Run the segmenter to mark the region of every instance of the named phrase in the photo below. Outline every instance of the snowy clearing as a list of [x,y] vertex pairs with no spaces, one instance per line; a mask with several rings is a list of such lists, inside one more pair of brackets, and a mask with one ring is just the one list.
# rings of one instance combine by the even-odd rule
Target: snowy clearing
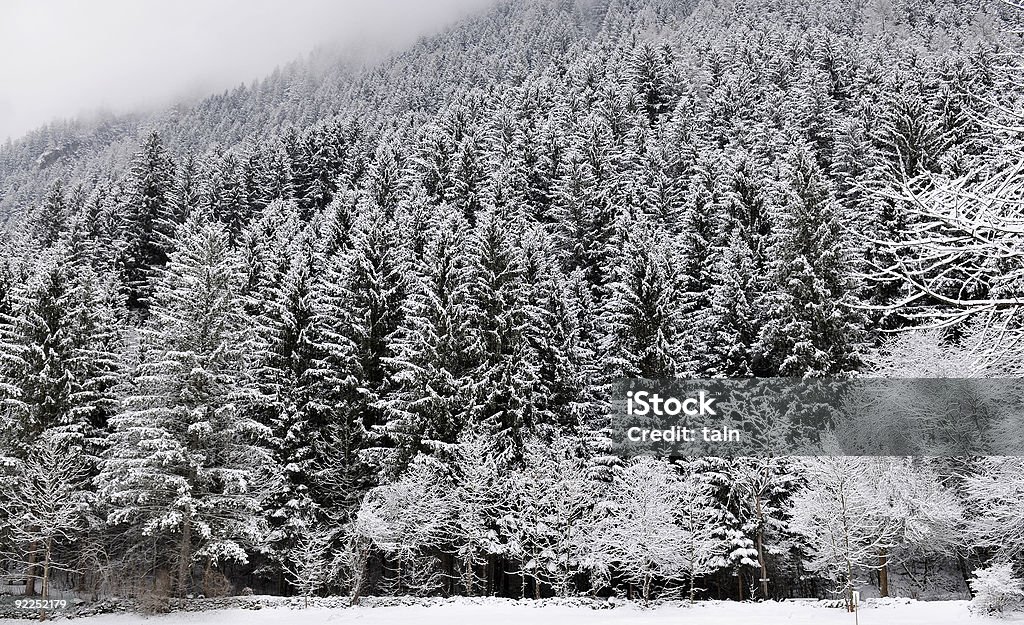
[[[606,609],[573,606],[539,605],[499,600],[482,603],[459,601],[434,606],[357,607],[345,609],[312,608],[299,610],[285,608],[216,610],[204,612],[183,612],[145,617],[133,614],[112,614],[74,620],[90,625],[127,625],[143,622],[159,625],[245,624],[250,625],[310,625],[352,623],[363,625],[456,625],[466,623],[486,623],[490,625],[518,625],[525,622],[532,625],[665,625],[681,623],[697,625],[735,625],[740,623],[810,625],[853,624],[855,615],[813,602],[796,601],[756,603],[719,602],[699,602],[694,605],[664,605],[648,610],[629,605]],[[882,604],[865,603],[859,614],[859,624],[864,625],[960,625],[964,623],[1024,623],[1024,614],[999,620],[973,616],[964,601],[915,602],[896,600]],[[27,621],[4,619],[0,623],[23,623]]]

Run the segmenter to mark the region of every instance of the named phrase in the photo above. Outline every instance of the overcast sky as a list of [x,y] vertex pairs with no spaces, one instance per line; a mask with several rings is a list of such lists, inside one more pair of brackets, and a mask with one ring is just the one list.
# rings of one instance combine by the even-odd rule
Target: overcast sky
[[493,0],[0,0],[0,141],[9,136],[16,137],[56,117],[69,117],[103,108],[119,111],[164,105],[189,94],[210,93],[264,76],[277,66],[305,54],[321,43],[367,41],[376,45],[403,45],[489,3]]

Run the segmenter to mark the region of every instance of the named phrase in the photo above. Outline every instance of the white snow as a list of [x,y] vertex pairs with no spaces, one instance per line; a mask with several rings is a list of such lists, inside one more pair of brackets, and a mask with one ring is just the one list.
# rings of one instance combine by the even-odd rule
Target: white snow
[[[490,625],[715,625],[737,625],[747,623],[762,625],[850,625],[854,624],[854,615],[841,609],[827,607],[812,601],[767,602],[763,603],[699,602],[693,605],[668,605],[647,609],[627,604],[610,610],[546,604],[542,607],[532,603],[501,600],[456,600],[434,606],[361,607],[343,609],[310,608],[306,609],[272,608],[258,610],[240,609],[177,613],[144,617],[131,614],[104,615],[74,620],[85,625],[134,625],[140,623],[159,625],[308,625],[355,623],[362,625],[458,625],[474,623]],[[882,603],[865,602],[858,615],[859,625],[949,625],[1011,623],[1024,623],[1024,615],[998,620],[974,616],[968,610],[966,601],[917,602],[908,600],[892,600]],[[28,621],[0,620],[0,623],[24,623]]]

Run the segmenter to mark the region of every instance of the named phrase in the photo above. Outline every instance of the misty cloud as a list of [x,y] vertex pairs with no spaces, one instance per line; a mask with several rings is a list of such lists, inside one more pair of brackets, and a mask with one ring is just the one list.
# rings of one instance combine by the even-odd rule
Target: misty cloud
[[54,118],[69,117],[101,109],[124,110],[164,105],[184,96],[217,91],[261,77],[281,65],[323,44],[382,46],[406,45],[417,36],[438,30],[455,19],[489,4],[494,0],[182,0],[154,2],[130,0],[5,0],[0,6],[0,139],[17,136]]

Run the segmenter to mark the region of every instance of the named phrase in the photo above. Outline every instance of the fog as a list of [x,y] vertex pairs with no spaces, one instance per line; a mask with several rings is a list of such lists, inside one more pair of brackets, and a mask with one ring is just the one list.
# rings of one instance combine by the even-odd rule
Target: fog
[[487,0],[0,0],[0,139],[16,137],[55,118],[71,117],[99,110],[125,111],[162,106],[184,97],[214,92],[264,76],[277,66],[301,56],[320,46],[365,46],[377,49],[405,45],[493,2]]

